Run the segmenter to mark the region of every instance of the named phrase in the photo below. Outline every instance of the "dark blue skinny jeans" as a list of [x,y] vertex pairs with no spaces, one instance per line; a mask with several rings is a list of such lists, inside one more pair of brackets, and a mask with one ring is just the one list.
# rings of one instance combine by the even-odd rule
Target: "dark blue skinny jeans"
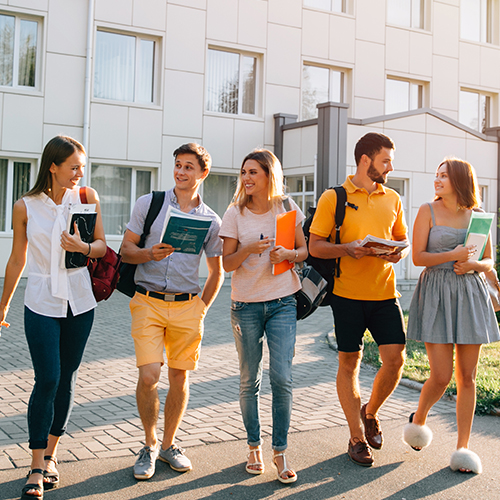
[[61,436],[65,433],[74,400],[74,390],[78,371],[92,326],[94,317],[94,309],[74,317],[69,307],[67,318],[56,318],[39,315],[25,307],[25,332],[33,365],[35,382],[28,406],[29,449],[46,449],[49,435]]

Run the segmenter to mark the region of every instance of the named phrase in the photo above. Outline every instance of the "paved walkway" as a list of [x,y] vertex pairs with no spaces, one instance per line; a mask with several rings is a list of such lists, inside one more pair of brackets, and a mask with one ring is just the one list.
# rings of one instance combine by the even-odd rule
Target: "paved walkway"
[[[142,446],[143,435],[135,403],[135,388],[137,373],[130,331],[130,317],[127,297],[117,292],[109,300],[99,305],[94,326],[79,374],[75,405],[66,436],[62,440],[59,456],[60,460],[68,462],[99,458],[124,457],[132,464],[134,455]],[[245,434],[238,403],[238,364],[229,319],[230,286],[225,285],[207,316],[204,340],[199,370],[191,374],[191,393],[188,410],[178,434],[178,441],[183,447],[245,439]],[[291,433],[345,426],[345,420],[337,398],[334,379],[337,367],[337,353],[328,346],[325,335],[332,327],[330,308],[320,308],[313,316],[299,323],[294,368],[294,404],[291,426]],[[33,381],[33,375],[23,331],[23,305],[24,285],[22,281],[13,300],[8,319],[12,327],[2,330],[0,346],[0,470],[29,466],[30,457],[27,445],[26,410]],[[419,392],[400,385],[379,415],[382,421],[405,419],[418,402]],[[261,404],[264,436],[271,434],[270,385],[265,374]],[[374,370],[362,367],[360,376],[363,400],[367,399],[373,380]],[[454,403],[442,400],[433,409],[433,415],[454,413]],[[166,396],[168,381],[164,374],[160,384],[161,400]],[[402,299],[403,308],[407,307],[408,297],[407,292]]]

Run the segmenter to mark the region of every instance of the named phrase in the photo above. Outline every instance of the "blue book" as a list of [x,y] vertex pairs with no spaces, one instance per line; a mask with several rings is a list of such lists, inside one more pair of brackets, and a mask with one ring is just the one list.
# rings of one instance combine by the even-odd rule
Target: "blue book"
[[185,213],[169,205],[160,242],[173,246],[177,252],[198,255],[201,251],[204,242],[212,222],[212,218]]

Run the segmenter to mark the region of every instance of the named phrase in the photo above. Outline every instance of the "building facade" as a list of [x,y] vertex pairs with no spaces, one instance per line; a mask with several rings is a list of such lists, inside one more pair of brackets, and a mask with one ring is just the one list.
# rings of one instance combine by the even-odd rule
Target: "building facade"
[[[33,184],[44,143],[58,133],[68,134],[83,142],[89,155],[85,182],[99,191],[108,243],[117,249],[136,198],[145,193],[172,187],[173,150],[186,141],[203,143],[213,157],[212,172],[203,185],[203,199],[221,215],[231,199],[242,158],[255,147],[279,148],[289,191],[304,209],[313,204],[327,181],[354,170],[353,147],[358,137],[371,130],[380,130],[396,140],[395,170],[389,184],[402,194],[410,227],[420,204],[432,198],[434,170],[445,156],[457,156],[472,162],[478,173],[486,211],[497,212],[499,98],[500,83],[499,0],[0,0],[0,262],[7,262],[12,240],[12,203]],[[341,110],[341,121],[326,128],[321,120],[323,102]],[[419,272],[408,260],[398,270],[399,278],[415,279]]]

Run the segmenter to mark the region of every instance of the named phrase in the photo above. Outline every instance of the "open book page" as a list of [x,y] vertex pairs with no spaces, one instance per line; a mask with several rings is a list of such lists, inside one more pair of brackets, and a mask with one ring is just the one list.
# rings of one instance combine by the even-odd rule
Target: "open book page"
[[[281,214],[277,214],[276,219],[275,245],[291,250],[295,248],[295,234],[296,210],[292,210]],[[295,265],[287,260],[283,261],[274,265],[272,271],[273,275],[278,275],[287,271]]]
[[167,212],[161,237],[160,242],[173,246],[177,252],[198,255],[201,251],[204,242],[212,222],[212,218],[185,213],[169,205]]
[[377,254],[382,255],[387,254],[398,253],[407,247],[408,247],[408,243],[404,241],[400,241],[388,240],[376,237],[371,235],[367,235],[360,245],[369,248],[373,248]]
[[[95,209],[96,204],[75,204],[70,207],[67,223],[67,232],[72,235],[76,232],[74,228],[76,222],[81,239],[84,243],[92,243],[94,240],[94,233],[97,216]],[[61,257],[61,262],[60,266],[67,269],[74,268],[83,267],[87,265],[87,258],[84,254],[77,252],[69,252],[63,251]]]

